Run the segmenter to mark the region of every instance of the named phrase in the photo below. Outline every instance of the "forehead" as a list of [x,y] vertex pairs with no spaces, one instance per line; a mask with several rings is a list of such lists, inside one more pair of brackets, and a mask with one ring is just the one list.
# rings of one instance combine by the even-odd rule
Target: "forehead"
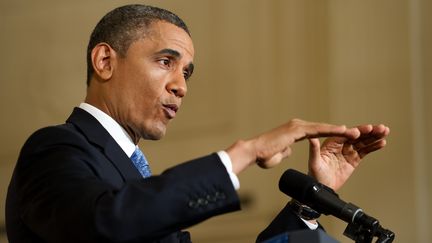
[[172,49],[177,51],[183,56],[188,56],[193,59],[194,54],[194,50],[193,43],[191,38],[187,32],[181,28],[173,24],[163,21],[155,21],[148,26],[146,31],[142,34],[143,36],[136,42],[140,42],[143,44],[148,44],[154,47],[155,51],[160,51],[157,49]]

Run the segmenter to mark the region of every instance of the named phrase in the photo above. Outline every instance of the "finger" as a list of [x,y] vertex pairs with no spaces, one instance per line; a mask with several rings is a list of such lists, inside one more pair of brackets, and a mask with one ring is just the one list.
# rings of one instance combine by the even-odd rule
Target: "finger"
[[361,135],[361,133],[359,129],[354,127],[355,128],[348,128],[346,132],[346,138],[351,139],[358,139]]
[[357,126],[357,130],[358,128],[359,130],[361,134],[361,135],[368,134],[373,131],[374,126],[370,124],[363,124],[365,125],[361,125]]
[[309,157],[312,159],[318,158],[320,155],[320,142],[318,138],[309,138]]
[[384,139],[377,141],[376,142],[358,150],[357,151],[360,157],[361,158],[365,157],[368,154],[375,151],[384,148],[386,144],[386,140]]
[[361,133],[361,137],[368,137],[368,136],[380,138],[387,136],[389,133],[389,128],[382,124],[378,124],[380,125],[361,125],[357,127]]
[[318,138],[309,138],[309,166],[310,168],[315,166],[319,159],[320,153],[320,142]]
[[305,133],[305,137],[303,138],[317,138],[321,137],[338,136],[342,136],[346,134],[347,128],[344,126],[337,126],[325,124],[326,125],[322,124],[316,125],[312,124],[309,126],[305,127],[304,131]]
[[389,135],[390,130],[389,129],[389,128],[384,125],[380,124],[375,126],[370,134],[378,138],[383,138]]
[[377,124],[379,125],[375,125],[373,126],[373,130],[372,132],[384,133],[389,132],[389,128],[386,126],[382,124]]
[[384,139],[388,134],[389,132],[388,128],[386,128],[376,133],[372,133],[372,132],[366,135],[362,135],[359,139],[349,142],[352,143],[354,147],[354,149],[359,150],[368,146],[374,144],[379,141]]
[[268,169],[274,167],[280,163],[284,157],[282,152],[281,152],[274,154],[270,159],[266,160],[257,160],[256,162],[258,166],[264,169]]
[[354,143],[352,143],[353,147],[355,150],[359,150],[369,146],[376,143],[377,142],[381,140],[383,140],[383,138],[377,138],[373,137],[371,138],[367,138],[361,139],[361,140]]
[[360,154],[354,149],[352,145],[346,143],[343,145],[342,152],[343,156],[345,157],[349,164],[351,164],[354,168],[358,166],[361,160]]
[[282,158],[283,156],[282,160],[283,159],[291,155],[292,154],[292,150],[291,147],[287,147],[286,149],[282,151]]
[[300,137],[301,138],[296,139],[296,141],[301,140],[305,138],[317,138],[322,137],[339,136],[346,137],[350,139],[355,139],[359,137],[360,133],[358,129],[356,128],[349,128],[349,129],[344,125],[335,125],[323,123],[310,123],[306,125],[305,125],[303,129],[304,131],[304,136]]
[[270,158],[268,159],[257,159],[257,161],[256,162],[258,166],[262,168],[267,169],[274,167],[280,163],[283,159],[291,155],[292,151],[290,147],[287,147],[282,151],[275,154]]
[[[351,142],[357,150],[367,146],[376,142],[388,136],[389,132],[389,128],[383,125],[372,126],[374,128],[367,133],[364,133],[360,136],[360,138],[356,140]],[[364,132],[366,132],[365,129],[358,129]]]

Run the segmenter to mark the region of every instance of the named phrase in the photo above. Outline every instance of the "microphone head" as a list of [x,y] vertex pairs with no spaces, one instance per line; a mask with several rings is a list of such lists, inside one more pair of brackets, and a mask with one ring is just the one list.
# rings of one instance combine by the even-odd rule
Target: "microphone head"
[[311,190],[313,190],[313,186],[319,184],[313,177],[311,177],[293,169],[289,169],[284,172],[279,181],[279,187],[280,191],[293,198],[301,202],[306,204],[309,202],[311,194]]

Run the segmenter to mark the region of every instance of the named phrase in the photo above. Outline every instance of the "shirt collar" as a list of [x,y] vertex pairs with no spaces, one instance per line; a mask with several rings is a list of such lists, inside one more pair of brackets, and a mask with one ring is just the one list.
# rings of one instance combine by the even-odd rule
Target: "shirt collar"
[[131,138],[127,132],[111,117],[99,109],[87,103],[80,103],[79,107],[87,112],[97,119],[101,125],[105,128],[112,137],[122,149],[129,157],[133,154],[137,146],[133,142]]

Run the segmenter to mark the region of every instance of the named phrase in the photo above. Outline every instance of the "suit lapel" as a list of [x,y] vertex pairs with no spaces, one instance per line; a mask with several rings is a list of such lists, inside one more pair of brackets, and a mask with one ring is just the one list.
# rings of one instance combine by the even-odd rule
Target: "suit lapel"
[[133,179],[138,179],[143,178],[139,172],[133,164],[130,159],[116,142],[101,124],[90,114],[84,110],[79,108],[74,108],[72,113],[66,122],[74,124],[87,138],[89,142],[101,148],[103,152],[106,156],[117,169],[124,179],[125,181]]

